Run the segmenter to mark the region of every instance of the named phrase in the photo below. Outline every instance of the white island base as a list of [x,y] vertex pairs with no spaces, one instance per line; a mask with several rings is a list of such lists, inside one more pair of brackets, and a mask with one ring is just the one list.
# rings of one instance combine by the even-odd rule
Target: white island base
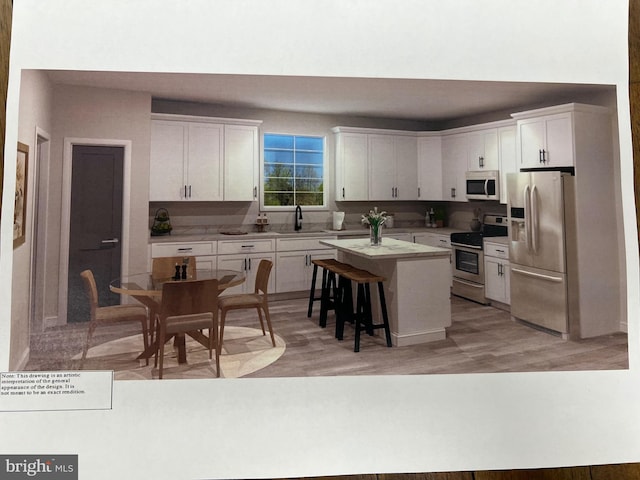
[[[324,240],[320,242],[338,249],[338,259],[343,262],[385,277],[384,288],[393,346],[404,346],[446,339],[446,327],[451,326],[450,281],[451,270],[449,250],[392,239],[384,237],[382,245],[374,247],[365,239]],[[381,323],[380,304],[377,289],[372,286],[371,292],[374,323]]]

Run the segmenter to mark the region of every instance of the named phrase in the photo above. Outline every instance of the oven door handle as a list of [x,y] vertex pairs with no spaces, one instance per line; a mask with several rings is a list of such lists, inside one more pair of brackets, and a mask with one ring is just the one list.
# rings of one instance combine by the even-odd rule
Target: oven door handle
[[454,246],[465,248],[467,248],[477,250],[481,250],[484,248],[481,246],[476,246],[464,244],[459,243],[451,242],[451,245]]
[[484,288],[484,284],[481,284],[464,280],[458,277],[454,277],[453,280],[454,282],[458,282],[465,285],[475,288],[479,289]]

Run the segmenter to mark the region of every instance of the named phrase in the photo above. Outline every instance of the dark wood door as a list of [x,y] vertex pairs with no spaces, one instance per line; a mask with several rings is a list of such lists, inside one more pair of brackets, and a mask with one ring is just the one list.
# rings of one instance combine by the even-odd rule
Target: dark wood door
[[91,269],[96,279],[101,306],[119,304],[119,296],[109,291],[109,282],[120,276],[124,147],[104,146],[74,146],[72,156],[72,179],[71,202],[68,283],[68,322],[81,322],[89,320],[90,313],[84,285],[79,273],[86,269]]

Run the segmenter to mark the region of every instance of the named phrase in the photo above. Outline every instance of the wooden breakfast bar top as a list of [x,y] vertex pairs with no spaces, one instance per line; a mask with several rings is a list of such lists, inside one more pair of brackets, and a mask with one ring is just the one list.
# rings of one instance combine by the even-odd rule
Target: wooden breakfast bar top
[[[396,347],[446,339],[446,327],[451,325],[450,287],[451,277],[450,249],[428,246],[384,237],[381,245],[371,247],[369,239],[354,239],[320,240],[322,244],[336,248],[338,252],[338,260],[385,278],[384,288],[391,331],[392,342]],[[379,309],[374,309],[374,317],[379,323],[380,315]],[[371,303],[379,305],[379,300],[375,298]],[[377,296],[375,291],[371,296]]]

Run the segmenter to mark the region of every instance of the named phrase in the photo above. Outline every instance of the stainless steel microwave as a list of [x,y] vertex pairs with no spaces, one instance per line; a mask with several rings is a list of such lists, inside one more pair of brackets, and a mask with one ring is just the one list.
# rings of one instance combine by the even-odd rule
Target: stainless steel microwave
[[500,172],[496,170],[489,170],[485,171],[466,171],[466,198],[472,200],[499,200],[500,198],[499,180],[500,176]]

